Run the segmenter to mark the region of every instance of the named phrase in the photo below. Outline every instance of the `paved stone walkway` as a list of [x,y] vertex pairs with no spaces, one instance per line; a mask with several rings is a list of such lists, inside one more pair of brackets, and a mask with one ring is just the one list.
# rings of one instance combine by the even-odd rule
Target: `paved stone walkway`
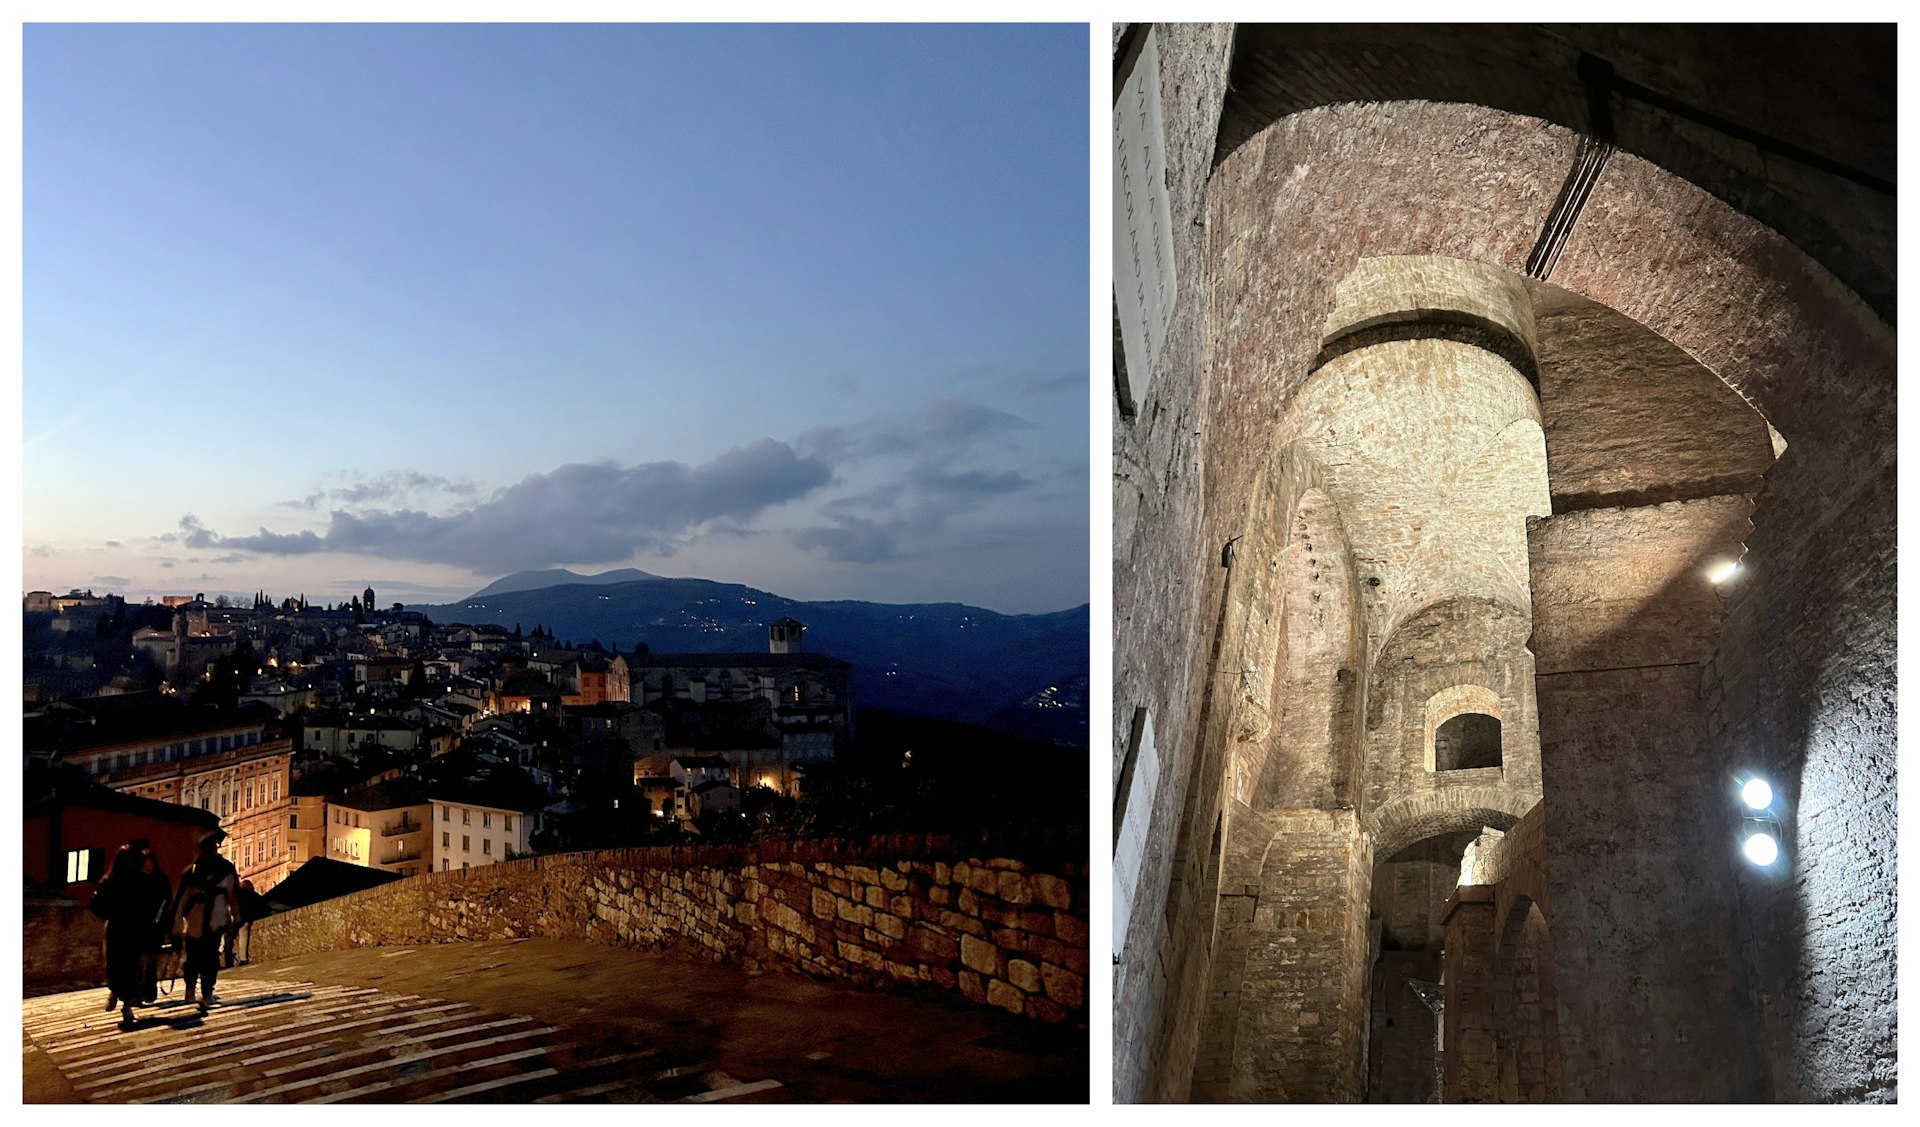
[[27,999],[23,1006],[26,1102],[175,1103],[485,1102],[524,1103],[770,1102],[1086,1100],[1085,1030],[1045,1030],[1001,1014],[901,997],[862,994],[791,976],[761,975],[640,952],[539,940],[332,952],[221,975],[217,1005],[203,1015],[175,995],[140,1011],[136,1028],[122,1031],[99,989]]

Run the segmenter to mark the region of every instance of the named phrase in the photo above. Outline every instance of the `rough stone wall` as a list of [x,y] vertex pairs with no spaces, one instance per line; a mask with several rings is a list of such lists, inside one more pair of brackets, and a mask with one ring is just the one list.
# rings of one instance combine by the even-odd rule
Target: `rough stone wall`
[[1561,1085],[1565,1098],[1575,1102],[1666,1101],[1746,1102],[1767,1094],[1737,947],[1734,868],[1737,819],[1728,778],[1706,746],[1698,664],[1555,674],[1539,678],[1548,890],[1560,1013]]
[[[1114,421],[1114,731],[1123,734],[1134,706],[1149,707],[1161,739],[1164,785],[1155,797],[1141,893],[1127,936],[1113,939],[1122,961],[1114,972],[1114,1099],[1124,1102],[1185,1099],[1192,1074],[1213,912],[1212,891],[1200,878],[1219,796],[1220,763],[1198,771],[1197,721],[1205,672],[1194,639],[1210,638],[1219,611],[1218,542],[1203,547],[1202,418],[1207,409],[1202,375],[1211,366],[1207,319],[1213,266],[1208,247],[1206,184],[1212,173],[1213,140],[1226,85],[1232,30],[1226,25],[1157,24],[1178,295],[1147,398],[1131,422]],[[1125,742],[1114,748],[1114,776],[1117,780]]]
[[953,995],[1045,1022],[1084,1020],[1088,965],[1086,867],[1073,862],[1040,872],[1015,859],[970,857],[911,847],[920,839],[878,839],[867,850],[846,850],[814,845],[632,849],[544,856],[470,870],[428,874],[275,916],[254,925],[254,958],[272,960],[310,951],[534,936],[680,950],[707,958],[843,981],[860,987]]
[[1448,898],[1461,879],[1462,850],[1478,831],[1464,831],[1423,840],[1398,853],[1391,860],[1376,863],[1372,886],[1372,913],[1382,923],[1382,942],[1386,948],[1441,947],[1444,937],[1441,921]]
[[1368,1053],[1369,1076],[1366,1100],[1371,1103],[1438,1103],[1440,1085],[1437,1064],[1436,1016],[1408,983],[1409,978],[1437,984],[1441,977],[1441,950],[1437,944],[1430,948],[1383,952],[1375,965],[1371,998],[1371,1029]]
[[1681,349],[1620,314],[1551,285],[1535,283],[1540,344],[1541,403],[1554,511],[1758,492],[1775,457],[1765,418],[1721,379]]
[[[1775,492],[1762,502],[1743,572],[1731,586],[1722,641],[1707,682],[1705,703],[1723,770],[1763,772],[1784,804],[1786,873],[1776,878],[1742,865],[1739,877],[1745,944],[1776,1099],[1890,1102],[1896,1097],[1897,808],[1896,801],[1895,469],[1890,463],[1821,497],[1810,489]],[[1793,463],[1803,452],[1797,442],[1782,459]]]
[[1494,890],[1486,886],[1461,886],[1451,901],[1445,923],[1447,934],[1444,954],[1445,991],[1442,1101],[1450,1103],[1496,1102],[1500,1093],[1496,1009],[1497,949],[1494,928]]
[[88,911],[83,903],[65,899],[27,899],[23,909],[23,989],[28,996],[102,984],[106,981],[103,922]]
[[1564,671],[1704,663],[1713,653],[1723,614],[1723,599],[1707,576],[1715,563],[1737,559],[1750,525],[1752,503],[1744,496],[1693,499],[1640,507],[1579,510],[1536,522],[1531,551],[1535,603],[1532,645],[1538,677]]
[[1371,967],[1368,916],[1373,853],[1352,811],[1278,811],[1271,817],[1277,829],[1263,865],[1261,891],[1250,928],[1235,1025],[1232,1068],[1226,1098],[1244,1102],[1357,1102],[1365,1092],[1364,1049],[1369,1017],[1366,996]]
[[1543,912],[1529,901],[1523,914],[1511,921],[1510,930],[1500,929],[1495,996],[1500,1099],[1504,1102],[1558,1102],[1562,1097],[1559,1080],[1559,1052],[1557,1007],[1551,937]]
[[[1895,444],[1894,335],[1854,295],[1784,242],[1700,198],[1685,199],[1649,164],[1615,158],[1594,194],[1552,281],[1648,324],[1751,397],[1789,444],[1756,507],[1745,581],[1728,589],[1728,616],[1708,687],[1711,740],[1726,770],[1759,763],[1775,773],[1795,812],[1791,879],[1781,888],[1745,885],[1746,955],[1765,1026],[1772,1095],[1780,1100],[1892,1100],[1895,1092],[1896,934],[1895,690]],[[1643,259],[1659,269],[1621,269]],[[1637,246],[1659,247],[1656,255],[1634,255]]]
[[[1366,782],[1361,809],[1371,813],[1393,800],[1458,787],[1495,787],[1512,791],[1515,810],[1524,810],[1539,798],[1540,775],[1533,659],[1525,645],[1526,617],[1474,599],[1442,603],[1405,625],[1382,654],[1375,689],[1369,693]],[[1427,704],[1439,692],[1460,685],[1486,686],[1500,698],[1502,764],[1498,767],[1433,772],[1427,769]]]

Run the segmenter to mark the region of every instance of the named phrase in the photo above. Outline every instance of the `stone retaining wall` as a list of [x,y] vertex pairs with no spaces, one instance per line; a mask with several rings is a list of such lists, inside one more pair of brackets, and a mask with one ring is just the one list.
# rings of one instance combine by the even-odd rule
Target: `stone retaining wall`
[[23,911],[23,994],[30,996],[105,984],[104,924],[79,901],[57,897],[27,897]]
[[822,843],[783,843],[742,847],[642,848],[544,856],[468,870],[426,874],[275,916],[254,925],[253,958],[266,961],[316,950],[524,937],[543,937],[670,949],[758,969],[797,971],[866,988],[952,995],[1049,1023],[1085,1019],[1088,960],[1088,888],[1085,861],[1048,864],[1044,872],[1016,859],[970,855],[938,839],[894,837],[854,846]]

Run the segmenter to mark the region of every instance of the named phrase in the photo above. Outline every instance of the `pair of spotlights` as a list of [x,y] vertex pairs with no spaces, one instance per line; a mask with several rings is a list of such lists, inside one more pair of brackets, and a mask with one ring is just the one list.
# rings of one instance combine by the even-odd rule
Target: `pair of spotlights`
[[1778,820],[1773,816],[1774,794],[1772,787],[1765,779],[1755,776],[1746,780],[1740,787],[1740,799],[1748,811],[1743,819],[1741,852],[1750,862],[1763,868],[1773,865],[1780,857],[1780,838]]

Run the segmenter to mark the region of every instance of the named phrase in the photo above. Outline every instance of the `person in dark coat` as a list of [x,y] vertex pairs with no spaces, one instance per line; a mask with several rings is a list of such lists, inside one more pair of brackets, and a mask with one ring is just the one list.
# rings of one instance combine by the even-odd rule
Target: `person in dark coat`
[[109,998],[107,1008],[110,1012],[118,1002],[122,1009],[122,1028],[131,1028],[135,1021],[133,1007],[145,999],[147,960],[157,932],[166,924],[170,900],[163,875],[156,886],[141,869],[147,852],[130,844],[118,849],[107,877],[98,887],[89,909],[106,921],[105,938]]
[[174,909],[184,954],[185,1001],[193,1002],[198,988],[198,1007],[204,1014],[216,1000],[214,989],[220,963],[223,934],[236,920],[238,881],[236,867],[218,852],[226,834],[217,828],[200,839],[198,857],[182,874]]
[[172,923],[170,910],[173,902],[173,889],[151,844],[144,838],[131,843],[141,854],[141,872],[146,886],[143,895],[151,902],[162,905],[157,911],[143,950],[143,986],[140,1002],[147,1005],[153,1005],[158,999],[158,972],[160,956],[170,937]]

